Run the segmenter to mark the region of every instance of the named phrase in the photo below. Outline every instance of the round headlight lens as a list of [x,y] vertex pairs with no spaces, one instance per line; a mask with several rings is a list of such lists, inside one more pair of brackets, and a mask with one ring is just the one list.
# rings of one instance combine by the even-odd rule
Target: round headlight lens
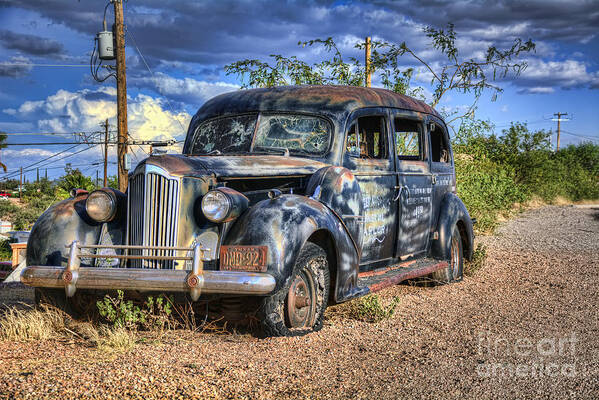
[[86,200],[86,212],[91,218],[99,222],[106,222],[111,220],[114,216],[116,212],[116,203],[113,197],[107,192],[102,190],[98,190],[91,193]]
[[202,200],[202,211],[206,218],[214,222],[220,222],[224,220],[228,215],[231,209],[231,205],[230,201],[227,196],[223,193],[217,190],[212,190],[205,195]]

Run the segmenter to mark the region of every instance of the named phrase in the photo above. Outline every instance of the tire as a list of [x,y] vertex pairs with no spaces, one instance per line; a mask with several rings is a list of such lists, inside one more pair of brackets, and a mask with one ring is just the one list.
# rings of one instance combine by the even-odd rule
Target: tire
[[454,225],[451,239],[450,256],[448,262],[449,264],[447,268],[436,271],[431,274],[431,279],[438,284],[445,284],[462,280],[463,276],[463,250],[461,236],[458,228]]
[[262,301],[257,314],[264,336],[297,336],[320,330],[323,324],[324,312],[328,303],[330,284],[330,275],[326,252],[323,248],[308,241],[301,250],[294,266],[292,275],[285,286],[271,296],[265,297]]

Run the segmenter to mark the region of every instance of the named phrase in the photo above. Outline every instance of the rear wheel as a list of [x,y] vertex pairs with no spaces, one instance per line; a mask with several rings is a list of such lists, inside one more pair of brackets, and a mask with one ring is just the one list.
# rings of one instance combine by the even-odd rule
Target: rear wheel
[[436,283],[443,284],[461,280],[463,277],[463,251],[461,237],[458,227],[454,225],[450,247],[450,254],[448,262],[448,267],[434,272],[431,277]]
[[264,298],[259,309],[258,315],[262,328],[263,333],[267,336],[289,336],[302,335],[312,331],[316,331],[322,328],[324,313],[328,302],[330,282],[330,276],[327,255],[323,248],[309,241],[302,249],[295,264],[292,275],[287,284],[274,294]]

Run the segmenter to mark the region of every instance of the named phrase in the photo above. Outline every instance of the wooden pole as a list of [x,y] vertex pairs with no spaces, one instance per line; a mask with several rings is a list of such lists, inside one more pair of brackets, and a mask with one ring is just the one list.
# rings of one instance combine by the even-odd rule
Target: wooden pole
[[365,44],[365,86],[367,87],[371,87],[371,37],[366,37]]
[[108,146],[109,128],[108,119],[106,119],[104,124],[105,130],[104,151],[104,176],[103,187],[107,187],[107,164],[108,150]]
[[561,129],[560,131],[561,126],[560,125],[562,116],[566,116],[569,114],[565,113],[558,112],[553,115],[557,117],[557,135],[556,152],[559,151],[560,145],[560,139]]
[[124,29],[123,16],[123,0],[114,0],[115,26],[116,60],[117,84],[117,109],[118,131],[118,183],[120,191],[125,192],[128,185],[128,172],[125,168],[125,161],[128,150],[127,147],[127,137],[128,133],[127,120],[127,103],[126,80],[125,51]]
[[23,169],[24,168],[20,167],[20,175],[19,192],[19,199],[21,202],[22,194],[23,176]]

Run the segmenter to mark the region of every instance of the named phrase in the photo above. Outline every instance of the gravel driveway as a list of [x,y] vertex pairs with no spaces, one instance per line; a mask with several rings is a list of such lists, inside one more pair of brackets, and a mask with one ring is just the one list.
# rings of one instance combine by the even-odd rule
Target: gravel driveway
[[488,260],[483,268],[460,283],[434,288],[400,285],[379,293],[384,302],[400,295],[401,301],[392,318],[376,324],[355,321],[331,311],[322,331],[299,338],[257,339],[249,335],[188,334],[172,332],[158,342],[146,341],[127,354],[112,355],[78,342],[54,341],[23,344],[0,342],[0,397],[61,398],[165,398],[405,398],[599,398],[599,270],[596,265],[599,249],[599,208],[546,207],[525,213],[503,225],[495,236],[478,238],[487,246]]

